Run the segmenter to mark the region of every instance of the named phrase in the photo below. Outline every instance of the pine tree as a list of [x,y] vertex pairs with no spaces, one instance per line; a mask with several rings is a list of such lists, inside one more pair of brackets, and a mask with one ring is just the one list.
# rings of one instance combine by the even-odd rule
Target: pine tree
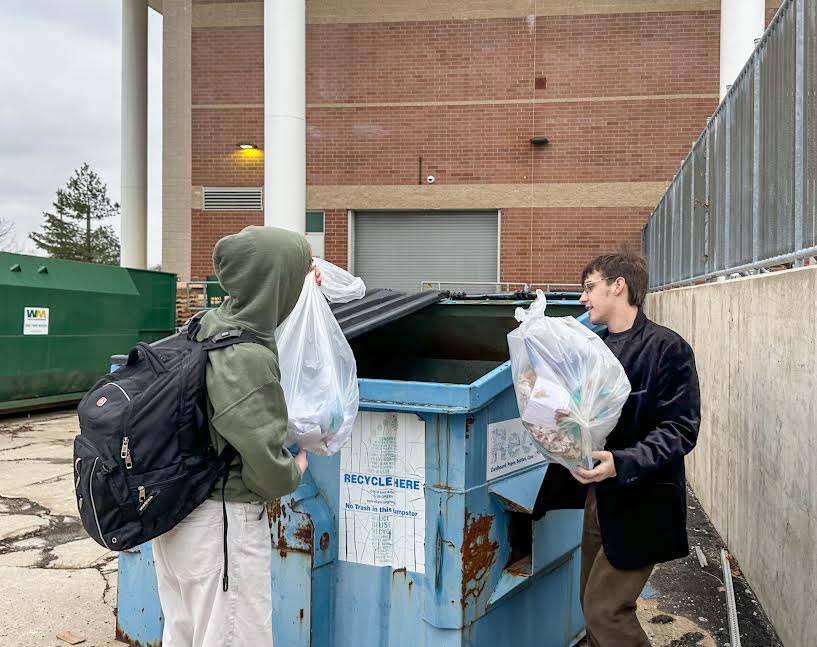
[[50,257],[71,260],[86,260],[79,247],[81,230],[78,225],[62,217],[47,212],[43,214],[46,222],[42,225],[42,233],[32,233],[28,236],[33,240],[36,246],[46,252]]
[[58,189],[56,199],[53,205],[55,213],[43,212],[44,222],[41,233],[33,233],[29,236],[37,246],[53,258],[57,258],[105,264],[119,264],[120,244],[112,227],[100,225],[94,228],[91,223],[119,216],[119,205],[111,202],[107,194],[107,187],[96,172],[85,162],[69,179],[65,187]]

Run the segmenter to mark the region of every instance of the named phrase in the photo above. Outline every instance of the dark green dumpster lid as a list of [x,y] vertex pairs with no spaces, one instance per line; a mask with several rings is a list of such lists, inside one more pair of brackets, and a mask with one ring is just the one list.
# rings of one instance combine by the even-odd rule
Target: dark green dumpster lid
[[[347,339],[351,339],[418,311],[441,300],[441,293],[434,291],[408,293],[386,289],[376,289],[368,292],[365,297],[345,304],[330,304],[330,307]],[[111,358],[112,364],[123,364],[127,357],[126,355],[116,355]]]
[[367,292],[364,298],[343,304],[329,304],[346,338],[351,339],[420,310],[440,301],[441,297],[440,293],[433,291],[414,293],[408,293],[384,289],[377,289]]

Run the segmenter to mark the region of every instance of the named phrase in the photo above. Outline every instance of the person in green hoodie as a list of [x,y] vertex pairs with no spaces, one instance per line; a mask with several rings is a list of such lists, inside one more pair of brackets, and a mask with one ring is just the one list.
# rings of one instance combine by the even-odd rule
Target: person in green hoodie
[[231,297],[203,317],[197,339],[203,340],[223,331],[237,328],[254,333],[264,344],[240,343],[209,353],[206,380],[211,439],[219,454],[228,443],[238,451],[225,486],[230,585],[225,592],[222,586],[225,564],[222,551],[224,525],[220,488],[177,526],[152,542],[164,620],[163,647],[227,647],[234,646],[272,647],[271,556],[270,528],[264,504],[295,490],[308,464],[303,449],[294,458],[286,447],[287,409],[281,386],[275,330],[293,310],[311,266],[311,249],[303,235],[269,227],[248,227],[241,232],[221,239],[215,246],[213,259],[216,276]]

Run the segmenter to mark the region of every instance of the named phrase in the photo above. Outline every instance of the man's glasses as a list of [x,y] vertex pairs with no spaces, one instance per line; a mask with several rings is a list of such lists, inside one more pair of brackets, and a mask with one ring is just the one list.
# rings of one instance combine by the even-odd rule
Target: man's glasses
[[604,277],[592,281],[588,281],[584,283],[584,292],[589,294],[592,290],[594,285],[599,282],[607,280],[612,280],[608,277]]

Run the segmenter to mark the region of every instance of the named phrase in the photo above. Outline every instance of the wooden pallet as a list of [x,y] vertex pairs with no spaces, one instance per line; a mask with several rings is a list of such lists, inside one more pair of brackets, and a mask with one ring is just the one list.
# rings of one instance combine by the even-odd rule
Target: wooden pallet
[[181,326],[192,316],[206,307],[206,288],[205,284],[197,282],[178,282],[176,293],[176,325]]

